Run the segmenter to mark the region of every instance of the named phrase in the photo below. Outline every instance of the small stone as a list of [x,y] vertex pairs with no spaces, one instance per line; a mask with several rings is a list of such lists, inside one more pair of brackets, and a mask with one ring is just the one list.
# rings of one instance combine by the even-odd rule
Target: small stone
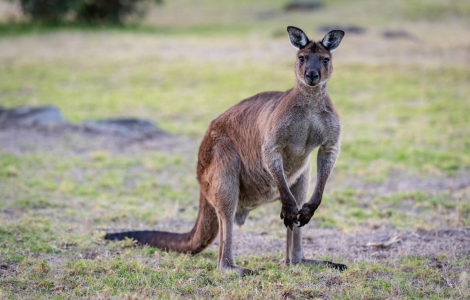
[[319,1],[295,1],[288,3],[284,8],[285,11],[304,11],[315,10],[319,9],[323,7],[323,3]]
[[43,126],[58,125],[66,122],[60,111],[57,107],[53,106],[45,106],[43,107],[21,107],[10,109],[0,108],[0,124],[12,125],[33,126]]
[[385,38],[398,39],[396,38],[409,39],[414,39],[414,37],[412,35],[405,31],[401,30],[384,30],[382,33],[382,34]]
[[374,241],[379,243],[388,242],[386,241],[390,240],[391,237],[388,235],[380,235],[382,236],[378,236],[376,240]]
[[325,26],[320,26],[318,29],[318,31],[322,32],[326,32],[324,33],[334,30],[343,30],[345,33],[350,34],[364,34],[366,31],[366,29],[358,26],[352,25],[340,26],[342,25],[323,25]]
[[15,177],[19,175],[19,173],[16,167],[14,166],[9,166],[6,168],[6,172],[7,176],[11,177]]

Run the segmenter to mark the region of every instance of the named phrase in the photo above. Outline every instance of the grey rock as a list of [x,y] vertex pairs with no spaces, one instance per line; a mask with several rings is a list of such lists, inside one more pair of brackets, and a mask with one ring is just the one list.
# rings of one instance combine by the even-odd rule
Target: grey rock
[[145,120],[136,119],[130,118],[114,118],[116,119],[100,120],[91,120],[83,122],[81,125],[85,130],[97,133],[106,134],[110,134],[136,139],[142,139],[151,137],[162,133],[152,122]]
[[358,26],[352,25],[341,26],[333,25],[323,25],[325,26],[320,26],[318,29],[319,32],[326,32],[324,33],[334,30],[342,30],[346,33],[351,34],[362,34],[366,33],[367,30],[364,28]]
[[383,243],[388,241],[388,239],[389,241],[391,237],[388,235],[380,235],[382,236],[378,236],[375,240],[375,242],[379,243]]
[[65,120],[60,111],[57,107],[53,106],[45,106],[43,107],[21,107],[10,109],[0,108],[0,124],[11,125],[34,126],[46,126],[63,124]]
[[395,39],[399,38],[404,39],[415,39],[415,37],[403,30],[386,30],[382,31],[382,36],[386,38]]
[[288,3],[284,8],[285,11],[302,11],[315,10],[319,9],[323,7],[323,2],[317,1],[295,1]]

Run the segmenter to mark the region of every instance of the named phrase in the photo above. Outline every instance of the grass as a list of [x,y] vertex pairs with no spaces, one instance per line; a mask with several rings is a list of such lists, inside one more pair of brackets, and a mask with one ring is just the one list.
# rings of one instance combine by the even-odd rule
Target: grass
[[[282,253],[267,251],[264,255],[245,253],[236,258],[238,263],[258,271],[260,275],[242,278],[215,270],[217,255],[212,248],[196,256],[168,253],[149,247],[137,247],[130,241],[108,243],[101,238],[108,229],[158,229],[182,231],[190,229],[197,215],[198,187],[195,178],[197,145],[211,120],[239,101],[261,91],[289,89],[293,84],[293,52],[284,49],[288,40],[276,32],[286,24],[296,24],[310,32],[315,26],[342,21],[366,26],[372,31],[364,37],[348,35],[335,56],[335,71],[329,85],[329,93],[341,117],[344,129],[341,155],[327,187],[322,205],[308,226],[315,228],[337,230],[345,235],[382,229],[395,232],[470,227],[469,188],[434,189],[432,178],[439,182],[467,176],[470,165],[470,75],[467,65],[452,60],[467,43],[457,37],[447,49],[449,56],[440,55],[443,28],[453,28],[458,36],[465,8],[453,19],[455,7],[466,7],[464,2],[436,1],[426,6],[420,1],[390,1],[388,15],[362,18],[377,8],[377,4],[364,0],[356,8],[343,1],[328,1],[324,12],[281,14],[285,1],[225,3],[206,0],[197,5],[188,1],[172,1],[160,8],[165,17],[149,17],[143,25],[124,28],[86,28],[81,26],[39,27],[22,24],[0,26],[0,42],[5,50],[0,56],[0,106],[56,104],[71,122],[119,116],[133,116],[153,120],[163,130],[190,141],[190,146],[156,150],[118,151],[74,135],[67,135],[52,147],[22,141],[16,149],[0,147],[0,298],[176,298],[285,299],[344,298],[467,299],[469,292],[470,258],[467,253],[438,250],[432,255],[406,255],[396,258],[349,261],[345,255],[332,254],[314,257],[346,263],[350,268],[343,273],[319,267],[281,267]],[[435,37],[420,36],[425,47],[410,41],[383,42],[375,33],[400,21],[404,28],[418,34],[423,21],[432,17],[435,10],[439,10]],[[283,239],[278,202],[251,212],[244,230],[251,234],[268,230],[272,239]],[[382,192],[375,187],[387,186],[392,180],[429,182],[422,187]],[[380,49],[351,60],[347,53],[362,53],[363,46]],[[259,12],[274,11],[271,17],[259,20]],[[384,59],[381,52],[396,52],[393,60]],[[189,17],[176,24],[176,11]],[[444,267],[433,266],[437,259]],[[409,60],[408,53],[418,53]],[[349,11],[364,10],[356,15]]]
[[449,272],[443,273],[429,267],[426,260],[416,257],[410,257],[394,263],[360,263],[343,273],[321,268],[294,267],[285,269],[278,266],[279,256],[269,255],[262,257],[246,257],[249,266],[256,266],[260,275],[241,279],[232,274],[216,272],[216,253],[207,252],[194,259],[184,255],[163,253],[150,248],[142,248],[138,250],[130,248],[109,250],[110,258],[91,261],[84,259],[66,261],[61,269],[54,269],[44,260],[36,259],[24,260],[21,264],[21,275],[13,281],[4,282],[5,286],[12,285],[20,287],[33,296],[54,293],[57,298],[65,297],[80,298],[104,298],[128,294],[130,299],[134,297],[171,298],[252,298],[311,299],[328,297],[333,290],[336,298],[355,298],[361,295],[373,298],[403,297],[436,299],[449,298],[461,298],[468,294],[468,288],[464,286],[449,289],[448,282],[464,283],[468,275],[463,272]]

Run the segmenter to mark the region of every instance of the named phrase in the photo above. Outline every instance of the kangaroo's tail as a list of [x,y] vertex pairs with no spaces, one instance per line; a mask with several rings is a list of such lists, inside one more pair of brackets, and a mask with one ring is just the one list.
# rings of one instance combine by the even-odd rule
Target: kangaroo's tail
[[202,251],[211,244],[218,234],[218,218],[214,207],[209,203],[205,197],[201,195],[200,200],[199,211],[196,223],[191,231],[186,233],[176,233],[160,231],[133,231],[118,233],[109,233],[105,235],[105,239],[112,240],[122,240],[127,237],[136,241],[141,244],[152,246],[165,250],[196,254]]

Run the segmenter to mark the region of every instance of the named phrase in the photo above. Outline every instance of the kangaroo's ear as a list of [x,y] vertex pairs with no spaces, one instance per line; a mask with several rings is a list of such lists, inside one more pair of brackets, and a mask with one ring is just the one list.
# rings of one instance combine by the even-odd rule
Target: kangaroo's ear
[[291,42],[294,47],[299,50],[306,46],[309,40],[305,33],[300,29],[296,27],[290,26],[288,27],[287,28],[288,34]]
[[341,41],[345,34],[345,32],[341,30],[333,30],[328,33],[325,36],[322,41],[323,46],[326,48],[331,52],[335,50],[339,45]]

